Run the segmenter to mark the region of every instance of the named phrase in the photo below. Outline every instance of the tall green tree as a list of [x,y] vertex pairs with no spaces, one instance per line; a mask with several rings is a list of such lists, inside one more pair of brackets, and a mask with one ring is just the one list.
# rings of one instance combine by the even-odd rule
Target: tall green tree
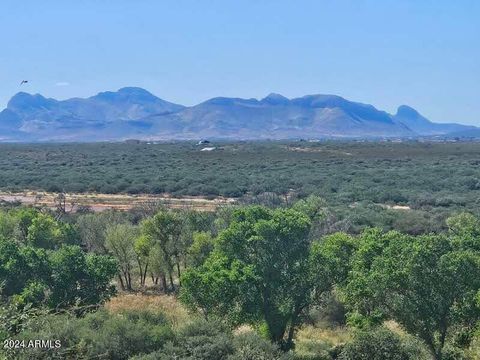
[[76,223],[81,241],[88,251],[104,254],[108,253],[108,249],[106,247],[106,230],[111,226],[121,223],[125,223],[125,217],[117,212],[109,211],[104,211],[106,212],[91,214],[87,214],[79,216]]
[[150,255],[151,251],[154,246],[154,242],[150,237],[143,235],[136,237],[134,244],[134,249],[139,270],[140,280],[140,285],[145,286],[146,281],[147,273],[150,263]]
[[118,276],[120,284],[123,290],[133,290],[133,271],[137,257],[135,250],[135,242],[139,234],[138,228],[130,224],[115,224],[106,229],[106,240],[105,245],[109,252],[111,254],[117,259],[119,272]]
[[2,237],[6,239],[14,239],[17,237],[17,233],[19,229],[19,219],[9,212],[4,211],[0,211],[0,237]]
[[30,226],[28,228],[27,243],[32,246],[45,248],[46,249],[53,249],[60,245],[61,234],[61,230],[58,223],[56,222],[54,218],[47,214],[39,213],[32,221]]
[[82,307],[91,305],[95,306],[109,299],[115,292],[115,288],[111,285],[111,281],[117,271],[117,262],[112,258],[107,256],[91,254],[87,254],[78,246],[70,246],[62,246],[59,250],[52,252],[49,258],[52,274],[50,286],[51,295],[49,295],[48,302],[51,307],[58,308]]
[[301,313],[308,308],[319,295],[330,288],[331,282],[323,279],[322,256],[321,251],[312,251],[312,245],[309,240],[310,220],[305,214],[291,209],[271,210],[257,206],[235,210],[229,227],[220,234],[215,244],[215,249],[201,266],[187,270],[182,278],[181,298],[189,307],[201,309],[204,314],[213,314],[227,317],[234,322],[241,323],[264,324],[271,340],[289,349],[293,344],[294,329],[298,326]]
[[152,217],[147,219],[142,222],[142,230],[143,234],[151,239],[160,250],[165,265],[169,276],[170,285],[173,290],[174,287],[173,274],[176,268],[178,278],[180,279],[181,273],[181,255],[183,252],[183,246],[182,237],[184,222],[180,214],[176,212],[162,210]]
[[210,233],[204,232],[194,232],[192,235],[193,242],[188,249],[188,262],[191,266],[196,267],[202,265],[213,250],[214,248],[214,240]]
[[443,349],[449,336],[453,335],[458,328],[472,329],[480,318],[480,313],[475,298],[480,288],[480,257],[477,251],[460,247],[456,244],[463,243],[453,236],[440,235],[406,236],[395,232],[383,233],[378,230],[368,230],[361,236],[359,249],[354,256],[348,282],[344,290],[345,298],[351,309],[359,315],[371,320],[393,319],[403,326],[409,333],[423,340],[436,360],[442,360]]

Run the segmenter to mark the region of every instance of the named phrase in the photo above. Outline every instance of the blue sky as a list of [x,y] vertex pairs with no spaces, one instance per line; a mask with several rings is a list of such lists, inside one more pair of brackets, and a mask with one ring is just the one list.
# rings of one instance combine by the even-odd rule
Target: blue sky
[[[11,96],[21,90],[56,98],[85,97],[106,90],[115,90],[124,86],[140,86],[169,101],[192,105],[215,96],[255,97],[261,98],[274,91],[290,97],[319,93],[337,94],[352,100],[369,103],[393,113],[400,104],[410,104],[432,120],[439,122],[459,122],[480,125],[480,1],[474,0],[395,0],[290,0],[173,0],[169,1],[139,0],[80,0],[74,1],[34,0],[2,0],[0,11],[0,108],[4,107]],[[20,88],[19,82],[25,78],[31,82]]]

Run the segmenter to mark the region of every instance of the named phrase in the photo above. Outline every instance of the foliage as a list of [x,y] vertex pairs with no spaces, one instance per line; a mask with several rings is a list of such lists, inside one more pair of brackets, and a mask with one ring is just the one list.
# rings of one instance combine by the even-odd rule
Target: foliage
[[236,336],[233,341],[234,353],[228,356],[227,360],[293,360],[293,355],[290,353],[286,353],[282,351],[274,344],[262,338],[255,333],[251,332],[247,332]]
[[17,351],[16,356],[20,359],[61,359],[68,358],[85,359],[100,358],[116,360],[128,359],[133,355],[152,352],[161,348],[169,341],[173,339],[173,333],[168,323],[163,315],[138,309],[138,310],[116,314],[111,314],[102,310],[88,314],[82,318],[77,318],[67,314],[57,315],[51,315],[35,318],[24,331],[19,334],[17,338],[27,341],[37,339],[59,339],[62,345],[57,351],[37,349],[30,349],[22,351]]
[[213,250],[214,246],[214,241],[209,233],[205,232],[194,232],[192,236],[193,241],[188,250],[188,262],[192,267],[196,267],[202,265]]
[[49,283],[51,292],[48,298],[48,303],[51,307],[62,308],[67,308],[73,306],[80,307],[88,305],[96,305],[106,300],[115,293],[115,288],[109,284],[117,269],[117,264],[115,260],[105,256],[90,254],[86,255],[78,246],[64,246],[57,251],[52,253],[49,260],[52,271],[51,283]]
[[342,349],[337,359],[340,360],[415,360],[428,359],[418,346],[408,346],[399,336],[384,328],[378,328],[358,332],[352,341],[347,343]]
[[76,223],[81,241],[82,245],[85,246],[88,251],[90,251],[102,254],[105,254],[109,251],[106,247],[106,230],[113,225],[126,222],[125,216],[120,213],[111,211],[107,211],[100,213],[80,215],[76,220]]
[[136,257],[135,246],[135,242],[139,234],[138,229],[130,224],[116,224],[112,225],[106,229],[105,242],[105,246],[109,251],[118,261],[120,274],[119,276],[122,289],[132,290],[132,273]]
[[68,224],[63,225],[63,224],[56,221],[52,216],[42,213],[38,213],[36,217],[32,221],[31,225],[28,227],[27,244],[31,246],[44,248],[47,249],[54,249],[59,247],[62,243],[66,243],[72,240],[72,236],[68,236],[68,234],[71,230]]
[[202,320],[198,320],[180,329],[175,336],[175,341],[167,344],[163,349],[147,355],[140,356],[133,358],[136,360],[168,360],[173,359],[196,360],[286,360],[293,359],[292,354],[287,354],[279,350],[277,346],[262,338],[256,333],[250,332],[237,335],[233,335],[231,331],[220,323]]
[[184,223],[182,218],[178,212],[161,210],[154,216],[143,221],[141,225],[143,235],[151,239],[156,247],[160,250],[160,254],[169,276],[170,284],[171,288],[174,288],[173,273],[176,269],[178,277],[181,277],[180,269],[181,255],[184,253],[183,248],[182,236]]
[[1,294],[5,297],[11,297],[18,305],[25,305],[30,303],[35,305],[46,304],[53,308],[62,308],[76,306],[94,305],[104,301],[114,294],[114,289],[110,282],[116,271],[117,264],[113,259],[105,256],[84,253],[79,246],[64,245],[59,250],[46,252],[45,250],[31,247],[21,247],[12,241],[0,240],[0,282],[4,284]]
[[330,142],[326,141],[317,143],[297,142],[253,142],[216,144],[222,151],[204,153],[192,142],[149,144],[110,143],[78,144],[1,144],[0,151],[1,176],[0,190],[48,190],[63,189],[68,192],[131,193],[169,193],[175,195],[232,196],[257,195],[272,192],[282,196],[293,192],[303,197],[313,194],[321,195],[330,204],[348,205],[367,200],[372,203],[393,204],[408,204],[411,208],[427,210],[429,219],[434,219],[437,224],[445,219],[435,219],[435,214],[447,209],[455,211],[463,207],[478,214],[475,203],[480,187],[480,170],[476,167],[480,143],[428,143]]
[[394,232],[384,234],[377,230],[370,230],[361,235],[359,248],[354,257],[352,270],[349,275],[349,280],[344,292],[344,298],[354,312],[352,319],[374,323],[386,318],[393,319],[402,325],[410,334],[415,335],[424,341],[435,359],[440,359],[448,336],[459,327],[473,328],[480,317],[480,312],[475,300],[476,295],[480,289],[480,253],[472,249],[465,249],[463,245],[471,240],[469,235],[467,238],[441,235],[407,236]]
[[[315,297],[331,288],[331,280],[322,276],[328,274],[323,268],[321,251],[311,251],[311,246],[308,236],[310,228],[310,219],[302,213],[292,209],[271,210],[256,206],[235,210],[230,226],[219,235],[214,250],[202,266],[186,270],[182,279],[181,299],[190,307],[199,309],[207,316],[211,314],[224,317],[235,323],[265,324],[267,333],[271,340],[287,348],[291,346],[295,328],[302,312],[311,305]],[[284,339],[288,327],[288,337]]]

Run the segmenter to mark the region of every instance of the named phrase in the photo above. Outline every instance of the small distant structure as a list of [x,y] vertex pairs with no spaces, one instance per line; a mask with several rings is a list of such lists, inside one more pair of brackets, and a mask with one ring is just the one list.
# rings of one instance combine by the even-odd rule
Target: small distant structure
[[141,140],[135,139],[126,139],[124,142],[128,144],[140,144],[141,142]]
[[212,151],[216,149],[216,147],[206,147],[204,148],[203,148],[199,151]]
[[210,144],[210,141],[206,140],[200,140],[197,144],[197,145],[201,145]]

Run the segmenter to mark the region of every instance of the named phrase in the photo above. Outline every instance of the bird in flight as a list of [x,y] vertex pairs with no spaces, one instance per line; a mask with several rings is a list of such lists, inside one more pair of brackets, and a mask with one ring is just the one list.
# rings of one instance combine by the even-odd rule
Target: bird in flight
[[28,80],[22,80],[20,84],[21,85],[29,83],[28,82]]

